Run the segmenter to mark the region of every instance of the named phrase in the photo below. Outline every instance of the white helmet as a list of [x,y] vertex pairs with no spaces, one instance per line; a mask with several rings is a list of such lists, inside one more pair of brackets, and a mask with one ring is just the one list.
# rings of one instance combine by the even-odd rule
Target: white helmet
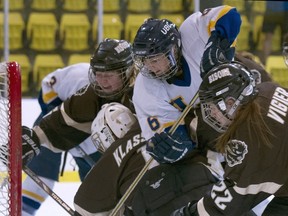
[[115,140],[121,138],[129,131],[132,126],[136,121],[136,118],[130,110],[126,107],[119,103],[114,102],[112,103],[108,103],[103,105],[97,115],[93,122],[91,127],[92,135],[91,137],[93,142],[100,152],[105,152]]

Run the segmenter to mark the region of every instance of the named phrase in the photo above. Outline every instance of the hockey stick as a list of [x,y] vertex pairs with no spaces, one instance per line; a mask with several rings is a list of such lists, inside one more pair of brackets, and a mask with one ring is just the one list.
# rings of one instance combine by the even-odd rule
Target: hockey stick
[[52,198],[67,212],[72,216],[74,216],[74,210],[64,201],[56,194],[54,193],[52,189],[43,182],[31,169],[26,166],[23,166],[23,170],[34,182],[38,184],[39,188],[40,187]]
[[[134,181],[131,184],[125,193],[121,198],[109,216],[116,216],[119,211],[124,203],[135,188],[141,179],[147,171],[149,167],[153,160],[152,156],[146,163],[145,165],[136,177]],[[169,131],[170,134],[173,134],[176,130],[179,125],[183,120],[191,109],[194,104],[198,98],[199,92],[198,90],[195,95],[193,97],[190,102],[185,108],[181,114],[181,115],[173,125]]]

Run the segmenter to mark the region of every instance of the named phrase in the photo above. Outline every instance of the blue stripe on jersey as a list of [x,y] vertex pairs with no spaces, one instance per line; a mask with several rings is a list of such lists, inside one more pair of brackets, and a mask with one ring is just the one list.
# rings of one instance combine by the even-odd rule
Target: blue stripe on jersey
[[24,205],[23,207],[25,211],[25,207],[29,209],[27,209],[28,211],[31,207],[31,210],[34,209],[36,210],[39,209],[39,208],[41,204],[38,202],[24,196],[22,196],[22,201]]
[[45,115],[53,109],[61,104],[63,101],[59,98],[58,97],[56,98],[48,104],[45,103],[42,97],[42,90],[41,88],[39,94],[38,98],[38,102],[41,108],[42,114]]
[[224,15],[216,22],[215,29],[221,36],[227,39],[230,43],[231,44],[233,43],[240,31],[240,27],[242,22],[240,14],[239,14],[235,8],[234,8]]
[[177,77],[174,78],[172,83],[174,84],[174,85],[187,87],[191,85],[191,75],[189,67],[186,61],[182,55],[181,59],[182,67],[183,79],[177,79]]

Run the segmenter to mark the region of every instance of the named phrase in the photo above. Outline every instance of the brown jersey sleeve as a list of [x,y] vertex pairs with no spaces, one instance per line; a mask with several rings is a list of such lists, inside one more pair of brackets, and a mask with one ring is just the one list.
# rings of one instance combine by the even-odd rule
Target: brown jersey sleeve
[[[111,102],[117,102],[121,103],[129,108],[133,111],[134,109],[131,103],[129,94],[125,94],[123,97],[118,100],[108,100],[100,97],[96,95],[92,86],[88,85],[78,91],[68,99],[63,102],[60,106],[56,108],[42,119],[39,124],[39,126],[41,129],[41,133],[37,134],[37,128],[36,131],[37,135],[44,133],[46,137],[44,139],[48,138],[49,142],[55,147],[62,150],[68,150],[74,147],[79,144],[87,138],[91,133],[91,125],[94,119],[101,108],[103,104]],[[41,141],[41,134],[40,139]]]
[[91,124],[98,112],[100,107],[100,100],[94,92],[92,88],[88,85],[81,89],[76,93],[47,115],[41,120],[39,126],[43,131],[53,146],[59,149],[66,150],[74,147],[86,139],[90,135],[91,131]]

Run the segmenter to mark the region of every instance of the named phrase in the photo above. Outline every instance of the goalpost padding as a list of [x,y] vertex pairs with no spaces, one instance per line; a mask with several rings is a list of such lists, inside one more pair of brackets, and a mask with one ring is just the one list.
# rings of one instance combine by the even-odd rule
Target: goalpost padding
[[21,125],[21,80],[20,67],[17,62],[2,62],[0,65],[0,216],[21,216],[21,194],[22,184],[21,180],[22,168],[22,156]]

